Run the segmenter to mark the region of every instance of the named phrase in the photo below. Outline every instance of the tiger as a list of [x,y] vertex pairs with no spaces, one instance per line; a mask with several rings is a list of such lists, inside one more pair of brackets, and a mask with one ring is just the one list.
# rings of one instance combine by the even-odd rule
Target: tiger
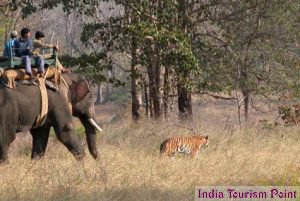
[[203,147],[204,148],[208,147],[209,141],[208,136],[193,135],[195,136],[179,137],[175,137],[169,138],[163,141],[160,147],[160,156],[166,155],[170,158],[174,158],[176,154],[176,152],[181,153],[187,154],[191,154],[194,159],[199,156],[198,154],[199,150]]

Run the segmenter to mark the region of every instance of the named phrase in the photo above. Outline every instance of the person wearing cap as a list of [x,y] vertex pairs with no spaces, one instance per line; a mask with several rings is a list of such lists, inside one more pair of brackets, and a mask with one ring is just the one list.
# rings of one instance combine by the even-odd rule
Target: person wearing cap
[[14,45],[15,41],[17,37],[17,33],[16,31],[12,31],[10,34],[10,39],[6,42],[4,47],[3,56],[6,57],[10,58],[16,55],[15,54],[13,47],[14,47]]
[[32,73],[31,62],[30,58],[34,57],[37,61],[38,72],[42,77],[43,75],[45,70],[44,69],[44,61],[43,57],[39,56],[34,56],[32,52],[33,48],[33,43],[30,37],[31,37],[31,33],[30,29],[26,28],[23,28],[21,31],[21,37],[16,40],[14,46],[16,54],[17,57],[21,57],[23,62],[25,65],[25,73],[31,77],[31,78],[35,78],[34,77]]
[[[35,40],[33,42],[33,54],[37,56],[41,56],[45,54],[43,54],[43,49],[47,49],[52,48],[56,50],[59,50],[59,47],[55,45],[49,44],[44,43],[43,41],[45,37],[44,33],[40,31],[37,31],[35,34]],[[57,58],[56,63],[59,71],[64,72],[66,71],[61,64]]]

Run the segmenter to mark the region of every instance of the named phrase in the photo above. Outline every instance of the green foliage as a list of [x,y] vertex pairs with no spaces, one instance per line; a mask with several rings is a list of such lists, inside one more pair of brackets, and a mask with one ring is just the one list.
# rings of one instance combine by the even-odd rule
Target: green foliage
[[30,1],[25,1],[24,5],[22,7],[22,17],[24,18],[36,12],[37,12],[37,7],[35,7],[33,3]]
[[0,42],[1,50],[4,45],[5,31],[5,27],[0,26]]
[[5,40],[6,36],[5,37],[6,31],[6,29],[9,22],[9,18],[8,20],[7,16],[1,15],[1,8],[0,10],[0,50],[3,50]]
[[[107,81],[102,72],[106,69],[111,69],[113,65],[111,59],[105,56],[111,51],[130,52],[133,37],[138,49],[143,50],[145,43],[145,37],[149,36],[153,38],[153,45],[159,48],[158,54],[162,66],[174,69],[180,81],[191,88],[219,92],[224,91],[229,93],[233,90],[247,90],[252,93],[269,95],[287,90],[293,90],[295,95],[299,94],[299,70],[295,67],[299,66],[299,53],[297,45],[300,37],[299,24],[299,18],[300,4],[295,1],[276,0],[272,1],[267,0],[229,1],[225,0],[199,1],[188,1],[184,4],[177,0],[169,0],[155,1],[137,0],[115,1],[116,5],[124,8],[123,15],[110,17],[108,21],[95,20],[94,11],[95,7],[99,1],[76,1],[57,0],[53,1],[45,1],[40,5],[40,9],[52,8],[61,3],[66,12],[75,11],[88,17],[88,22],[83,28],[81,40],[88,46],[98,44],[102,49],[76,59],[76,65],[80,66],[78,70],[85,73],[96,81]],[[138,63],[147,67],[146,52],[141,51],[138,56]],[[187,16],[177,14],[183,4],[187,7]],[[33,4],[25,5],[24,12],[34,12]],[[182,31],[183,23],[187,23],[187,34]]]
[[[143,21],[138,23],[132,24],[125,28],[125,33],[129,35],[129,36],[134,35],[136,39],[137,44],[142,47],[146,36],[151,36],[154,40],[154,45],[160,48],[159,54],[162,65],[168,67],[172,67],[180,78],[182,78],[182,83],[189,85],[191,80],[189,79],[183,80],[185,76],[184,75],[188,72],[196,76],[199,72],[198,61],[192,49],[191,41],[187,34],[182,33],[182,31],[174,29],[169,30],[169,26],[159,25],[152,23]],[[146,66],[147,60],[143,54],[140,58],[140,63]]]
[[252,93],[270,95],[268,94],[280,93],[280,91],[289,89],[292,85],[298,83],[296,78],[298,74],[295,70],[295,58],[288,50],[288,46],[293,46],[299,37],[296,26],[297,24],[297,15],[295,15],[299,9],[299,4],[280,0],[272,1],[262,0],[264,1],[249,0],[251,1],[219,1],[214,7],[214,12],[205,12],[212,31],[203,33],[196,29],[197,37],[193,38],[197,54],[204,63],[201,64],[203,79],[200,83],[200,88],[212,91],[231,91],[234,89],[248,90]]
[[60,58],[61,61],[64,66],[68,66],[72,67],[75,71],[81,73],[85,75],[87,79],[95,83],[107,82],[114,85],[115,86],[124,86],[124,82],[123,82],[115,77],[108,77],[103,73],[108,70],[112,70],[112,64],[110,63],[105,63],[106,54],[102,52],[100,53],[96,53],[94,52],[89,55],[85,54],[75,58],[70,56],[66,55]]

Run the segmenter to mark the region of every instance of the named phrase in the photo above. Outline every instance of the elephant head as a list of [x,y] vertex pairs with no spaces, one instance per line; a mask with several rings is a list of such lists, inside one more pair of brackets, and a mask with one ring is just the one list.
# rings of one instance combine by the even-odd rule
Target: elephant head
[[94,98],[93,91],[92,87],[88,83],[88,82],[82,75],[74,73],[68,73],[62,75],[63,79],[62,83],[60,85],[60,93],[62,93],[68,101],[70,110],[72,111],[72,115],[79,118],[85,129],[87,143],[90,154],[96,159],[98,156],[96,141],[96,131],[102,131],[102,130],[95,120],[95,115]]

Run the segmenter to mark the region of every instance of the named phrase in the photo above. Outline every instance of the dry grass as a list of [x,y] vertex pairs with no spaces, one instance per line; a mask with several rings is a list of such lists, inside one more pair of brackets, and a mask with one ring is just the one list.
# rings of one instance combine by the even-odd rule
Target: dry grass
[[19,137],[10,149],[10,164],[0,166],[0,200],[73,200],[142,201],[158,200],[169,201],[179,201],[194,200],[194,186],[215,185],[300,185],[300,145],[300,128],[294,127],[278,127],[271,129],[264,129],[259,126],[240,129],[233,127],[229,129],[197,127],[203,134],[210,136],[210,146],[206,149],[201,151],[199,160],[192,160],[187,156],[180,156],[173,160],[159,158],[159,148],[161,141],[167,137],[181,135],[190,135],[189,131],[166,122],[162,123],[148,122],[142,122],[137,125],[124,120],[124,121],[107,126],[104,133],[100,134],[98,140],[99,150],[101,154],[100,160],[94,161],[89,154],[82,162],[77,162],[66,149],[54,139],[51,139],[46,156],[42,161],[30,161],[30,136]]

